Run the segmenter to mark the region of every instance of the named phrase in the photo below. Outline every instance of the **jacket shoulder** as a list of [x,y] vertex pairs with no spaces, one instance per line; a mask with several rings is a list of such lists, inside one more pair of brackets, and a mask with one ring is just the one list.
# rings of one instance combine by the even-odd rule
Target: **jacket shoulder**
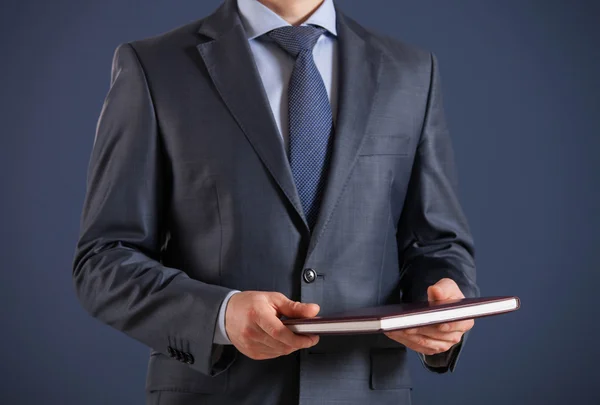
[[172,49],[179,49],[197,43],[198,35],[198,30],[205,18],[202,18],[157,35],[139,39],[129,42],[130,45],[138,52],[144,53]]
[[367,42],[379,49],[386,57],[394,63],[401,64],[404,68],[411,67],[418,69],[425,67],[429,68],[433,57],[432,53],[427,50],[366,27],[360,24],[351,18],[344,16],[347,24],[360,36]]

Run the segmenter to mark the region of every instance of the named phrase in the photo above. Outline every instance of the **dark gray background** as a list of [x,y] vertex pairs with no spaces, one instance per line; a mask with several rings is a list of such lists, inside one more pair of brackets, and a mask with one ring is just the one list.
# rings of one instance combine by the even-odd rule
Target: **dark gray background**
[[[338,0],[340,6],[365,25],[436,52],[440,60],[447,113],[457,155],[461,197],[476,240],[479,281],[483,295],[520,295],[523,306],[518,313],[478,321],[454,375],[427,374],[413,354],[415,404],[599,404],[598,371],[600,360],[597,293],[600,281],[597,253],[600,240],[600,1],[570,0]],[[71,265],[85,186],[85,176],[97,118],[108,87],[112,54],[119,43],[157,34],[204,16],[217,6],[218,0],[86,0],[17,0],[1,2],[0,23],[2,49],[0,67],[1,120],[0,153],[1,194],[0,243],[1,351],[0,404],[142,404],[148,349],[90,318],[77,303],[71,283]]]

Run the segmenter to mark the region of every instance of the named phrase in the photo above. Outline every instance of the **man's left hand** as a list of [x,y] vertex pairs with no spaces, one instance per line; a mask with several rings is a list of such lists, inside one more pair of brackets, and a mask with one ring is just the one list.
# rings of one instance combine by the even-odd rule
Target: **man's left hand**
[[[403,330],[393,331],[384,333],[390,338],[417,352],[427,355],[432,355],[448,351],[453,346],[461,341],[463,334],[472,328],[474,324],[474,320],[470,320],[458,321]],[[435,301],[464,298],[463,294],[456,283],[452,280],[448,278],[444,278],[428,288],[427,292],[429,301]]]

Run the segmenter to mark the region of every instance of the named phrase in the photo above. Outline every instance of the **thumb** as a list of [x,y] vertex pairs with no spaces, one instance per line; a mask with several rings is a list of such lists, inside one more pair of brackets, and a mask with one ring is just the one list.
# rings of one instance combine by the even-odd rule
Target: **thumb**
[[290,318],[308,318],[313,317],[317,315],[320,309],[319,305],[312,303],[304,303],[290,300],[284,297],[285,298],[275,303],[278,311],[280,314]]
[[427,289],[428,301],[438,301],[447,299],[447,295],[443,289],[440,286],[436,285],[432,285]]
[[429,301],[437,301],[453,299],[464,298],[464,296],[454,281],[448,278],[444,278],[439,281],[435,284],[429,287],[427,291]]

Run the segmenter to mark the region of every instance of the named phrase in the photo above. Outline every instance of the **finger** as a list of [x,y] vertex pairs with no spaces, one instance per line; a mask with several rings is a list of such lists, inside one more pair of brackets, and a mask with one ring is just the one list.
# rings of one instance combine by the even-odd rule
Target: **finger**
[[320,309],[319,305],[311,303],[304,303],[290,300],[284,295],[280,293],[271,293],[270,297],[274,306],[280,314],[290,318],[307,318],[316,316]]
[[275,339],[271,336],[257,324],[254,324],[245,331],[244,336],[246,343],[247,348],[251,348],[255,345],[259,345],[267,347],[271,351],[280,355],[285,354],[292,352],[294,348],[280,341]]
[[413,335],[420,334],[422,329],[421,327],[417,327],[415,328],[406,329],[399,331],[395,331],[397,332],[401,332],[408,335]]
[[411,335],[407,337],[407,341],[415,345],[433,350],[436,353],[444,352],[450,349],[455,343],[442,340],[440,340],[423,335]]
[[444,291],[440,286],[434,285],[429,287],[428,286],[427,293],[428,297],[428,301],[441,301],[446,299],[446,295]]
[[443,350],[439,349],[433,349],[429,347],[418,345],[412,342],[408,342],[410,343],[405,344],[406,347],[416,352],[421,353],[427,355],[433,355],[438,354],[443,352]]
[[433,325],[430,327],[434,327],[438,330],[444,332],[465,332],[473,328],[474,324],[473,318],[468,320],[460,321],[445,323],[437,325]]
[[414,339],[409,338],[403,331],[395,331],[393,332],[386,332],[385,334],[390,338],[402,344],[408,348],[417,352],[427,355],[432,355],[440,353],[446,351],[446,344],[441,344],[433,346],[424,345],[420,343]]
[[443,278],[433,285],[428,288],[427,292],[429,301],[438,301],[443,300],[465,298],[457,284],[451,279],[447,278]]
[[306,348],[314,346],[319,340],[318,336],[304,335],[295,334],[288,328],[275,316],[265,316],[258,319],[257,324],[265,333],[273,339],[286,345],[294,349]]
[[[458,344],[461,340],[464,332],[442,332],[429,329],[431,330],[424,331],[421,335],[435,340],[447,342],[453,345]],[[419,336],[418,334],[414,336]]]
[[245,354],[253,359],[258,360],[262,360],[276,358],[290,353],[286,352],[282,352],[281,350],[277,350],[261,342],[252,342],[252,344],[245,349]]
[[[409,347],[414,348],[426,349],[434,353],[440,353],[449,350],[455,343],[450,341],[440,340],[420,334],[415,335],[411,334],[406,334],[405,331],[398,331],[387,334],[389,337]],[[426,353],[421,350],[417,350],[423,353]]]

